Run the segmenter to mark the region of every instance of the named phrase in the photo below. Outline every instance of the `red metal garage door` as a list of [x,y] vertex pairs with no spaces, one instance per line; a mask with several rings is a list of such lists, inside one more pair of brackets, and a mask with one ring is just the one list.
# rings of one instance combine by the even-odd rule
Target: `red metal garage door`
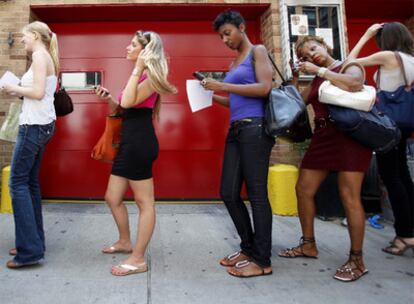
[[[157,199],[205,199],[218,198],[220,174],[224,141],[228,125],[228,111],[221,107],[215,106],[193,114],[189,108],[185,88],[185,82],[195,70],[221,71],[226,70],[234,54],[225,47],[211,28],[211,21],[173,22],[147,22],[124,22],[56,23],[50,24],[53,30],[58,33],[62,71],[102,71],[102,85],[106,87],[116,96],[124,86],[131,70],[131,64],[125,59],[125,48],[136,29],[153,30],[160,34],[170,59],[170,79],[178,88],[179,94],[163,96],[160,121],[155,125],[160,144],[160,154],[155,166],[154,176]],[[50,198],[103,198],[111,166],[91,159],[89,153],[103,131],[107,105],[96,97],[92,91],[73,91],[71,95],[75,105],[75,110],[71,115],[58,119],[56,134],[46,150],[41,172],[43,196]],[[248,24],[252,40],[256,41],[257,23],[253,22]]]

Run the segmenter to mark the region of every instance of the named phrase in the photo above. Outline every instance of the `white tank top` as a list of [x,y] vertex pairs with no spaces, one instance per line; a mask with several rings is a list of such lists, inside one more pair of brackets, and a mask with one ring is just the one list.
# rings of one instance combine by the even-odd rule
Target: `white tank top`
[[[26,124],[31,125],[45,125],[50,123],[56,119],[56,115],[54,105],[54,94],[56,90],[57,82],[57,78],[55,75],[51,75],[46,78],[45,96],[40,100],[37,100],[24,97],[22,108],[22,111],[19,117],[19,124],[22,125]],[[21,87],[33,87],[33,72],[30,68],[21,78]]]
[[[382,90],[391,92],[397,90],[401,86],[405,84],[403,76],[400,67],[391,70],[387,70],[381,69],[379,88]],[[411,84],[414,80],[414,57],[404,53],[399,52],[400,56],[401,56],[405,71],[408,83]],[[374,81],[376,81],[376,72],[374,75]]]

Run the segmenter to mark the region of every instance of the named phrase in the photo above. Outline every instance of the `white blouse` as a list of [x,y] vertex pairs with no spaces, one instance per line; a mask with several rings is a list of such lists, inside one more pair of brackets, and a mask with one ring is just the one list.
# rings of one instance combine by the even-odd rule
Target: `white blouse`
[[[46,77],[46,84],[45,93],[44,97],[40,100],[32,99],[25,97],[24,98],[22,107],[22,111],[19,117],[19,124],[22,125],[26,124],[31,125],[45,125],[50,123],[56,119],[56,115],[54,105],[54,94],[56,90],[57,84],[57,78],[54,74]],[[21,78],[21,87],[33,87],[33,72],[30,68]]]

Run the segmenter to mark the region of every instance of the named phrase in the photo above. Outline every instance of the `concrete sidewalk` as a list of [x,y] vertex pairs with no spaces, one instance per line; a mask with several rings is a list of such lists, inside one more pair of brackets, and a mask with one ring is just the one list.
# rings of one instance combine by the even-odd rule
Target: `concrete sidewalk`
[[[187,205],[157,204],[157,226],[147,255],[150,271],[144,274],[116,277],[110,275],[110,266],[119,263],[125,255],[101,255],[100,248],[116,240],[117,234],[115,225],[107,207],[102,204],[44,204],[44,218],[47,243],[46,261],[43,265],[21,270],[9,270],[4,265],[9,258],[8,249],[14,246],[13,217],[8,214],[0,214],[0,303],[47,303],[129,303],[178,304],[285,303],[362,303],[366,304],[391,303],[414,303],[414,261],[410,252],[401,257],[394,257],[380,251],[393,236],[392,226],[387,225],[385,229],[377,230],[367,226],[364,251],[366,264],[371,272],[355,283],[341,283],[331,278],[335,269],[346,261],[349,244],[347,230],[336,222],[316,221],[316,231],[320,254],[317,260],[278,258],[277,253],[280,249],[296,245],[300,234],[298,218],[274,216],[273,227],[273,258],[274,275],[248,279],[235,278],[226,274],[225,269],[218,264],[218,260],[225,255],[237,250],[239,241],[232,223],[224,206],[219,204]],[[137,210],[134,205],[127,205],[130,212],[130,225],[135,239],[137,219]]]

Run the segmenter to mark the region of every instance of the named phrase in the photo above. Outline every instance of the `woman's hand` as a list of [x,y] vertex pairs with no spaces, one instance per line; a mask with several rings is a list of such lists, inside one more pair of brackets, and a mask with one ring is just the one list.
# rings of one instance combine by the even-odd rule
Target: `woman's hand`
[[383,28],[384,24],[385,23],[378,24],[380,23],[377,23],[372,25],[365,31],[364,36],[368,39],[370,39],[376,35],[379,30]]
[[148,50],[144,49],[139,53],[137,60],[135,64],[135,68],[136,68],[142,71],[145,69],[146,69],[145,58]]
[[320,68],[320,67],[312,63],[305,61],[304,62],[300,61],[298,65],[299,65],[299,71],[303,72],[304,73],[313,74],[317,74],[317,73]]
[[203,89],[214,91],[224,91],[224,85],[223,83],[212,78],[206,78],[201,81],[201,85],[205,88]]
[[97,86],[95,89],[95,93],[99,98],[104,100],[108,100],[112,99],[112,97],[108,89],[105,88],[101,86]]
[[19,87],[20,86],[8,84],[4,84],[1,88],[1,91],[10,95],[14,95],[16,94]]

